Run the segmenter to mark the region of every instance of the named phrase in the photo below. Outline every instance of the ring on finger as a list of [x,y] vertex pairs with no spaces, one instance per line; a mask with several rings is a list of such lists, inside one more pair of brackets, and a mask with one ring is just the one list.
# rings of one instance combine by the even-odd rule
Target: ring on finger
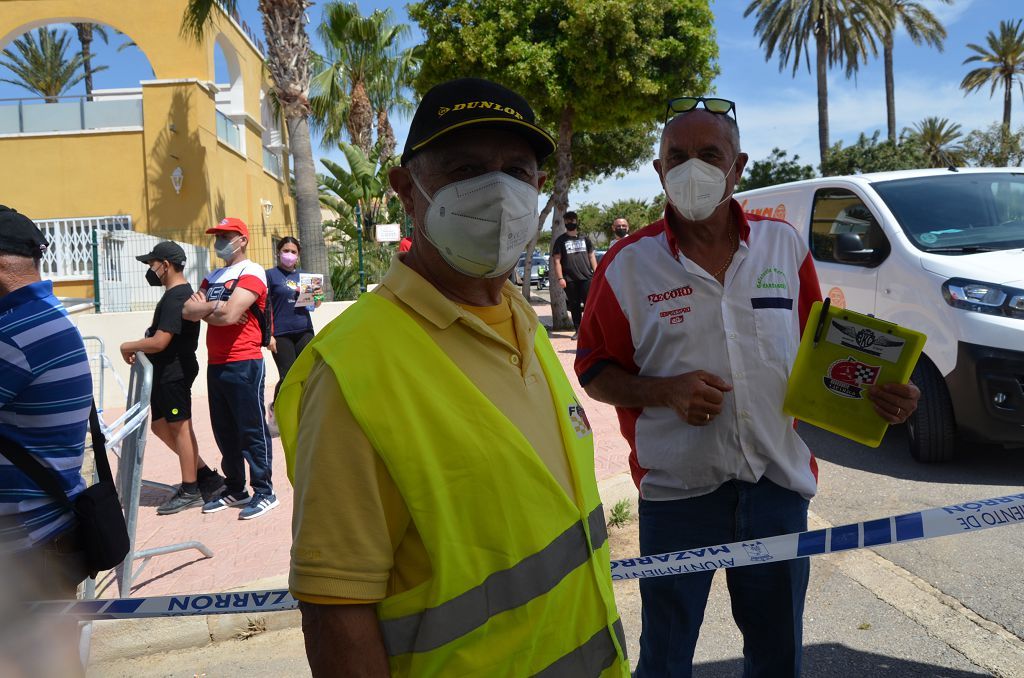
[[898,409],[896,415],[897,417],[901,416],[902,411],[902,407],[898,407]]
[[705,420],[704,418],[705,423],[709,422],[711,418],[710,413],[705,413]]

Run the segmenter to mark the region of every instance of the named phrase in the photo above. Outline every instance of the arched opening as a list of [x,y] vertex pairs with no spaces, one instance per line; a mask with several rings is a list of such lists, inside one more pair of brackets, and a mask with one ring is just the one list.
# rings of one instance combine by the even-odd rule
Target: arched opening
[[153,69],[147,57],[129,36],[115,27],[82,17],[64,17],[28,23],[0,37],[0,79],[8,82],[0,82],[0,134],[29,134],[88,131],[106,129],[133,129],[142,127],[142,93],[139,81],[153,77]]
[[216,128],[219,139],[244,155],[245,147],[244,120],[245,116],[244,95],[244,84],[238,55],[235,49],[223,34],[218,34],[214,42],[214,73],[217,90],[216,99]]

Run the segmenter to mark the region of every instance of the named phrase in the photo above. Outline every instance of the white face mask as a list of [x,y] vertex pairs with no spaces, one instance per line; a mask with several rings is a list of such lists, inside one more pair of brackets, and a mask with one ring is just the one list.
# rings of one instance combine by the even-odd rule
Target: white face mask
[[[690,221],[701,221],[709,217],[719,205],[729,199],[732,195],[724,195],[727,181],[725,173],[717,167],[697,158],[693,158],[671,169],[665,176],[666,193],[668,198],[684,218]],[[736,161],[734,159],[730,172]]]
[[430,204],[425,216],[424,234],[450,266],[463,274],[477,278],[489,278],[503,276],[513,267],[538,228],[537,216],[538,190],[532,185],[514,178],[503,172],[495,171],[480,176],[446,185],[432,196],[428,195],[414,175],[410,174],[414,183]]

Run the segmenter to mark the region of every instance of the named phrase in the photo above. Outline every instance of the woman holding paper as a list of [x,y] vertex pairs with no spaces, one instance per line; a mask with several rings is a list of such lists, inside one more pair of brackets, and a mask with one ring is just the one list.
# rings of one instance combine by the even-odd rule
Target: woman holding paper
[[[281,239],[277,246],[278,265],[266,271],[267,282],[272,309],[273,335],[269,346],[279,373],[279,380],[274,393],[275,401],[281,383],[298,355],[312,339],[314,335],[310,312],[320,305],[322,298],[322,283],[317,285],[315,276],[304,274],[297,265],[302,246],[296,238],[289,236]],[[273,401],[269,406],[271,424],[273,424]],[[303,303],[312,297],[311,304]]]

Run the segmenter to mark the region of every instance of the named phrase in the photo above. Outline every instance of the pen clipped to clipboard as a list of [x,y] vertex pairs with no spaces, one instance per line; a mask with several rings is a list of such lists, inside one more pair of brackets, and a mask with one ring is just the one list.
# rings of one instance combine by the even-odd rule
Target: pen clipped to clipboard
[[925,344],[926,335],[870,316],[831,306],[828,297],[824,302],[815,302],[808,316],[807,328],[814,328],[813,332],[804,332],[787,388],[783,409],[786,414],[872,447],[879,446],[889,424],[877,414],[866,394],[872,385],[897,382],[907,383]]

